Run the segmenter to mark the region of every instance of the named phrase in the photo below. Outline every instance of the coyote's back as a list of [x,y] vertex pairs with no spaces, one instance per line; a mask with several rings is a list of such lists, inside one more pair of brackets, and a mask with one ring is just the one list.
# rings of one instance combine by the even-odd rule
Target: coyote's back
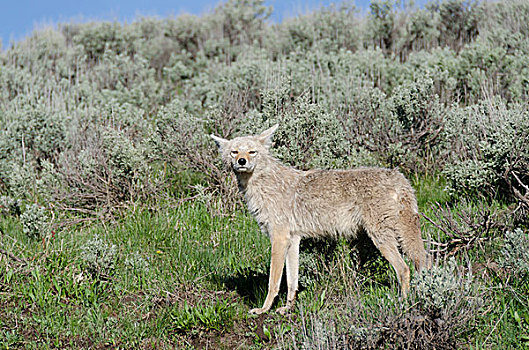
[[265,232],[269,234],[272,244],[272,256],[268,296],[262,308],[251,310],[256,313],[268,311],[278,291],[282,272],[286,260],[288,292],[287,305],[279,311],[286,311],[293,302],[298,282],[299,241],[302,237],[355,236],[362,227],[374,244],[395,269],[404,295],[409,287],[410,272],[399,251],[399,246],[411,258],[418,270],[429,265],[421,237],[417,205],[413,189],[407,180],[399,171],[381,168],[361,168],[349,170],[322,170],[300,171],[282,164],[273,157],[268,150],[273,132],[277,129],[277,125],[257,136],[249,136],[226,140],[212,135],[219,147],[224,162],[230,166],[236,175],[240,190],[244,195],[249,208]]

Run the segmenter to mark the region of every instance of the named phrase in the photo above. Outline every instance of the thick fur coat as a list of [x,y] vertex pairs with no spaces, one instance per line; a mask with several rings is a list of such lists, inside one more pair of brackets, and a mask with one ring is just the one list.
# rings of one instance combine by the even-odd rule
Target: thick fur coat
[[286,261],[288,293],[286,305],[277,311],[284,312],[291,308],[298,286],[299,244],[302,237],[333,237],[342,236],[355,237],[362,227],[374,244],[395,269],[402,293],[406,294],[409,288],[410,272],[399,251],[399,247],[410,257],[418,270],[428,266],[427,255],[421,238],[417,205],[413,189],[407,180],[399,171],[381,168],[362,168],[347,170],[319,170],[301,171],[282,164],[269,153],[271,138],[278,124],[259,135],[240,137],[228,140],[212,135],[218,145],[223,160],[234,172],[249,209],[271,239],[272,253],[268,294],[263,307],[249,311],[258,314],[269,310],[278,292],[284,265]]

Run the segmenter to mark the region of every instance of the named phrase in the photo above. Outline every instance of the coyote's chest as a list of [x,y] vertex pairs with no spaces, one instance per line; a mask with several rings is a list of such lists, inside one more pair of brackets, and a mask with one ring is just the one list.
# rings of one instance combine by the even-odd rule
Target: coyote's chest
[[264,225],[290,225],[293,219],[293,211],[295,194],[292,184],[284,178],[277,178],[272,181],[270,179],[257,177],[243,183],[239,182],[239,187],[244,196],[248,209],[255,217],[259,224]]

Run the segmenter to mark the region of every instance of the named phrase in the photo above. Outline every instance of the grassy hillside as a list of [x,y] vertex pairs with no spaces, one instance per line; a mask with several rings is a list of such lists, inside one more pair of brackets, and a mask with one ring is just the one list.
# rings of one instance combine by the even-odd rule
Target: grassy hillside
[[[258,0],[229,1],[202,17],[143,18],[126,25],[108,22],[70,23],[39,31],[0,52],[0,348],[421,348],[529,348],[529,5],[526,1],[478,2],[455,0],[432,2],[421,9],[391,1],[374,1],[365,15],[347,2],[274,24],[268,20],[272,10]],[[279,122],[273,149],[279,160],[302,169],[371,166],[400,167],[415,187],[420,207],[423,237],[435,263],[431,271],[413,276],[410,297],[399,298],[395,273],[367,239],[326,242],[308,240],[301,242],[300,293],[292,314],[251,316],[246,313],[263,302],[267,290],[270,244],[241,202],[232,176],[222,166],[210,133],[228,138],[261,130]],[[278,305],[285,303],[286,293],[281,290]]]

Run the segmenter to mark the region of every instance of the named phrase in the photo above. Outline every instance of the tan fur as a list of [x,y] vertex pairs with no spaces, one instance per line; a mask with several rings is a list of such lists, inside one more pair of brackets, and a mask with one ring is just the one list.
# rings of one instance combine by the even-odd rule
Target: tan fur
[[249,209],[270,238],[272,247],[268,294],[262,308],[253,309],[249,312],[258,314],[268,311],[278,293],[284,266],[286,261],[288,293],[286,306],[277,310],[284,313],[292,306],[298,286],[299,245],[302,237],[335,237],[339,236],[356,237],[360,228],[364,228],[374,244],[395,269],[404,296],[409,289],[410,271],[399,251],[399,246],[411,258],[418,270],[428,266],[427,255],[421,238],[417,205],[413,189],[407,180],[399,171],[380,168],[362,168],[347,170],[318,170],[302,171],[283,165],[269,154],[271,138],[278,124],[257,136],[238,137],[230,140],[211,135],[218,145],[223,160],[236,174],[240,190],[244,196]]

